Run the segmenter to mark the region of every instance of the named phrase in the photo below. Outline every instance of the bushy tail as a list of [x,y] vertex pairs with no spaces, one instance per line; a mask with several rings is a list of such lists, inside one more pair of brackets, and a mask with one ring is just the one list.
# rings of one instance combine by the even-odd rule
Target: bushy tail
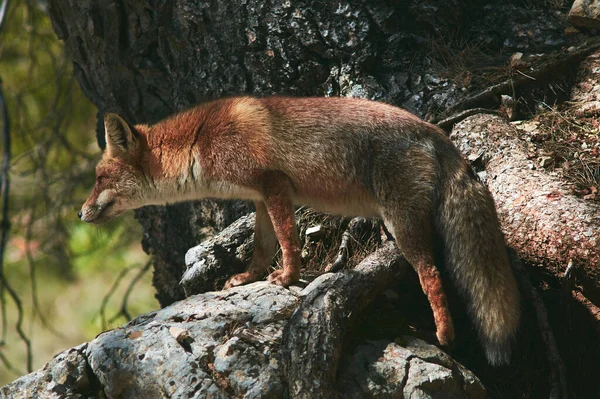
[[489,363],[493,365],[509,364],[512,346],[520,319],[520,302],[518,288],[509,261],[493,200],[487,188],[480,182],[469,168],[465,166],[446,173],[438,204],[439,210],[436,222],[438,231],[443,241],[445,262],[459,290],[466,298],[472,320],[476,326]]

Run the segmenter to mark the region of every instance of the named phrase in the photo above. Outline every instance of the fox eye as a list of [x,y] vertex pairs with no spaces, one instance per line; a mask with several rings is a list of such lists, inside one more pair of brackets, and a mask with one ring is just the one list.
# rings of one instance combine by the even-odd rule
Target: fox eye
[[97,176],[96,179],[97,183],[99,183],[99,184],[103,182],[105,180],[105,176]]

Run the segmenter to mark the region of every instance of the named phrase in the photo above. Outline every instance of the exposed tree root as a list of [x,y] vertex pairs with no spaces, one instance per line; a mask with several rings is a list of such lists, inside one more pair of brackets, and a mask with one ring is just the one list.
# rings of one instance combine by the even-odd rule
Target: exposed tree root
[[297,398],[334,398],[338,396],[334,384],[345,335],[355,316],[368,305],[377,294],[381,292],[389,285],[396,283],[409,265],[392,242],[387,244],[363,260],[355,269],[340,273],[323,275],[313,282],[304,292],[305,298],[291,318],[284,333],[283,350],[284,368],[291,396]]

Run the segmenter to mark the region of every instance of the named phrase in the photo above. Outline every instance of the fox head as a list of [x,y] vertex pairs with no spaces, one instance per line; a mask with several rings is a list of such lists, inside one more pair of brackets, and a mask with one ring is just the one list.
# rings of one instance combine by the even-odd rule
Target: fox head
[[115,114],[110,113],[105,115],[104,119],[106,142],[106,148],[101,159],[96,168],[96,181],[93,190],[78,215],[82,221],[92,223],[101,223],[109,220],[127,210],[138,208],[144,205],[144,193],[148,192],[149,183],[141,166],[142,144],[142,138],[136,128],[131,126],[122,118]]

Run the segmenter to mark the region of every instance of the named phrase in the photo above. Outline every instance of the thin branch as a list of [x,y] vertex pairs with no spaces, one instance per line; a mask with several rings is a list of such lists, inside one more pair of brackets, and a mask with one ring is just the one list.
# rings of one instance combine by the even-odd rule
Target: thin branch
[[4,155],[2,164],[1,177],[2,180],[0,190],[3,199],[2,206],[2,215],[0,243],[0,300],[2,303],[2,338],[1,342],[5,342],[7,329],[5,290],[7,291],[15,303],[18,313],[16,328],[18,335],[25,344],[26,348],[27,366],[28,373],[32,371],[32,361],[31,344],[29,339],[23,330],[22,326],[23,318],[23,310],[22,303],[17,293],[10,285],[4,273],[4,267],[5,251],[10,229],[10,219],[8,214],[9,208],[9,195],[10,183],[8,170],[10,166],[11,149],[10,130],[10,122],[1,83],[0,81],[0,108],[3,122],[2,137],[4,149]]
[[325,269],[326,272],[337,272],[346,267],[350,255],[352,250],[350,247],[351,242],[357,242],[356,238],[359,234],[361,229],[363,229],[366,223],[366,219],[360,217],[356,217],[349,222],[347,227],[342,235],[342,239],[339,248],[337,257],[332,264]]
[[4,364],[5,368],[17,376],[21,376],[25,373],[20,370],[16,368],[15,368],[5,355],[4,355],[2,351],[0,349],[0,361]]
[[[0,245],[0,276],[4,277],[4,260],[5,250],[10,228],[10,220],[8,215],[9,205],[9,194],[10,184],[8,171],[10,163],[11,150],[10,135],[10,122],[8,112],[6,105],[1,80],[0,83],[0,111],[2,115],[3,124],[2,135],[4,153],[1,172],[0,176],[1,180],[0,192],[2,197],[2,215]],[[7,333],[7,320],[6,305],[4,291],[4,284],[0,288],[0,301],[2,304],[2,337],[0,342],[5,342]]]
[[23,330],[22,323],[23,325],[23,314],[24,314],[21,300],[15,290],[9,284],[3,273],[0,277],[0,282],[9,294],[15,303],[18,312],[18,316],[16,324],[16,330],[18,334],[21,339],[25,344],[26,349],[27,367],[27,372],[32,372],[32,362],[31,343],[29,339]]
[[108,324],[106,320],[106,316],[105,313],[108,302],[120,284],[121,281],[125,276],[132,268],[130,267],[122,270],[119,274],[113,283],[109,290],[103,298],[99,312],[101,319],[102,331],[106,330]]
[[129,322],[132,318],[127,309],[127,305],[129,297],[134,287],[137,283],[150,268],[152,264],[152,260],[148,260],[148,262],[140,269],[136,275],[131,281],[127,289],[122,301],[120,311],[120,312],[108,321],[111,323],[115,320],[122,315]]
[[436,125],[443,129],[447,131],[451,130],[454,125],[465,119],[470,116],[481,113],[498,115],[498,111],[486,108],[472,108],[457,113],[442,120],[436,123]]
[[57,337],[62,338],[66,337],[58,331],[49,323],[41,310],[41,306],[39,305],[39,301],[37,291],[36,264],[31,249],[32,229],[35,213],[35,208],[32,207],[26,231],[25,244],[25,250],[27,259],[29,264],[32,302],[33,304],[33,312],[38,316],[43,327],[44,327]]
[[152,260],[148,260],[148,261],[144,266],[138,273],[130,283],[128,287],[122,302],[121,309],[122,314],[126,317],[129,322],[132,319],[127,311],[127,303],[130,295],[135,285],[143,276],[150,268],[152,264]]

